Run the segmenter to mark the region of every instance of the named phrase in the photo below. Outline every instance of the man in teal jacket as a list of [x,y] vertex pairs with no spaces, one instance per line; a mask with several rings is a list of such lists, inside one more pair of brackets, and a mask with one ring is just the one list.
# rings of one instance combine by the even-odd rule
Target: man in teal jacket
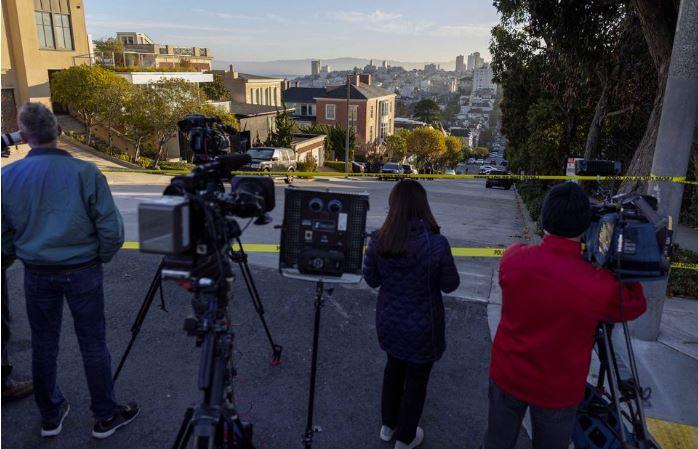
[[22,138],[32,147],[26,158],[2,168],[2,258],[19,258],[25,265],[25,293],[28,317],[32,334],[32,370],[35,398],[42,417],[41,436],[57,436],[70,409],[57,384],[57,359],[64,297],[71,311],[91,397],[91,409],[96,420],[92,433],[95,438],[106,438],[135,418],[140,410],[136,404],[118,405],[114,398],[110,354],[107,347],[102,278],[102,264],[110,261],[124,242],[123,221],[115,205],[105,178],[94,164],[73,158],[70,154],[57,148],[57,140],[60,130],[54,114],[40,103],[26,103],[21,108],[18,119]]

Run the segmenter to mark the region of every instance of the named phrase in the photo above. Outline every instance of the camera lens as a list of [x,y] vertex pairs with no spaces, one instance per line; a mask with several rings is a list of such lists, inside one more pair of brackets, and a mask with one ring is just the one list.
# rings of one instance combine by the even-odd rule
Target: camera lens
[[333,213],[339,213],[342,209],[342,203],[338,200],[334,199],[336,200],[331,200],[328,205],[328,210]]
[[319,198],[313,198],[309,203],[309,207],[311,211],[318,212],[322,210],[323,206],[323,201]]

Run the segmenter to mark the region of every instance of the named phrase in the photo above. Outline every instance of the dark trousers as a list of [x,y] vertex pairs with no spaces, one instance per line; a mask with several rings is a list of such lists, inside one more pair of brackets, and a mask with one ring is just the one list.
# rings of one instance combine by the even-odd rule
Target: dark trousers
[[576,407],[561,409],[550,409],[538,407],[519,400],[507,393],[490,380],[489,395],[488,427],[485,436],[484,449],[511,449],[515,446],[526,410],[530,408],[532,427],[532,449],[568,449],[576,418]]
[[1,322],[1,330],[2,334],[1,341],[2,345],[1,352],[2,365],[1,369],[2,379],[2,387],[4,388],[11,375],[12,370],[12,366],[9,361],[8,350],[9,341],[11,336],[9,302],[7,281],[6,278],[6,267],[4,263],[1,272],[2,279],[1,296],[1,312],[0,316]]
[[92,267],[66,273],[52,274],[35,272],[25,269],[25,291],[27,312],[32,334],[32,369],[35,398],[44,422],[58,419],[59,407],[65,400],[57,384],[57,364],[64,298],[67,302],[73,316],[74,328],[79,344],[91,399],[91,409],[96,420],[102,420],[112,417],[116,405],[114,398],[111,365],[111,357],[106,344],[106,337],[101,264]]
[[382,394],[382,424],[392,429],[396,429],[394,434],[397,440],[409,444],[415,437],[416,430],[422,413],[427,391],[428,382],[433,363],[417,364],[405,362],[388,355],[388,359],[385,367]]

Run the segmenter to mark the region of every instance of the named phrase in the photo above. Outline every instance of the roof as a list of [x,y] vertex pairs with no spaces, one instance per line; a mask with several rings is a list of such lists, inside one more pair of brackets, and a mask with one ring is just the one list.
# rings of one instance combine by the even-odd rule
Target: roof
[[282,91],[282,97],[283,101],[288,102],[313,103],[315,98],[323,96],[325,93],[325,88],[299,87],[291,87],[286,90]]
[[[357,85],[351,85],[350,98],[356,100],[363,100],[372,98],[383,97],[396,94],[381,87],[360,83]],[[316,98],[340,99],[347,99],[347,94],[346,85],[341,85],[339,86],[330,86],[325,89],[325,92],[320,95],[316,96]]]
[[[269,115],[276,114],[277,110],[280,111],[284,109],[281,107],[265,105],[258,105],[234,102],[230,102],[230,112],[239,117],[252,117],[262,115]],[[286,108],[286,111],[293,111],[293,108]]]
[[262,81],[263,80],[271,81],[272,80],[283,80],[280,78],[270,77],[259,75],[250,74],[242,73],[238,73],[238,78],[243,78],[250,81],[258,80]]

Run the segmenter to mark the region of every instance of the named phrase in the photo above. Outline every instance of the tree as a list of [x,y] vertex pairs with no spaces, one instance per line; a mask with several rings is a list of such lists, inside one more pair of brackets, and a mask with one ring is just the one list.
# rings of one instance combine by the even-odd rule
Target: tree
[[165,145],[175,134],[178,129],[177,123],[186,115],[197,112],[201,109],[200,94],[197,86],[184,80],[178,79],[165,79],[152,84],[143,89],[151,91],[150,96],[155,108],[158,112],[150,117],[153,125],[153,137],[157,147],[157,151],[152,168],[157,168],[160,161],[164,158]]
[[228,90],[223,82],[222,76],[215,74],[213,76],[213,82],[201,84],[201,89],[205,94],[208,99],[212,101],[230,101],[232,98],[230,91]]
[[82,121],[85,127],[86,143],[91,146],[92,140],[92,128],[96,123],[104,102],[102,95],[119,82],[114,72],[98,66],[92,67],[80,64],[53,74],[51,82],[51,94],[53,100],[63,104]]
[[97,117],[98,123],[106,129],[108,136],[108,145],[109,153],[113,154],[113,138],[114,128],[119,127],[123,128],[125,120],[126,105],[130,103],[130,98],[136,88],[124,79],[116,76],[109,83],[102,86],[99,91],[94,93],[100,97],[101,101],[98,105]]
[[122,40],[112,37],[95,40],[93,42],[95,53],[100,53],[100,57],[99,61],[105,58],[113,57],[113,61],[114,65],[118,65],[125,66],[124,55],[125,48]]
[[295,130],[295,123],[290,117],[284,105],[283,110],[277,110],[275,118],[275,124],[274,128],[269,135],[265,143],[267,146],[282,147],[290,148]]
[[438,105],[434,100],[428,99],[424,99],[415,104],[414,116],[425,122],[429,124],[434,124],[440,119],[441,111]]
[[464,155],[463,153],[464,143],[462,139],[458,137],[454,136],[449,136],[445,138],[445,150],[441,158],[441,163],[446,167],[452,167],[462,160]]
[[[326,149],[334,156],[336,160],[345,160],[346,132],[345,128],[339,126],[330,127],[326,142]],[[349,149],[350,147],[349,159],[353,160],[356,143],[356,137],[354,132],[350,132],[349,137]]]
[[421,170],[429,169],[433,169],[434,167],[442,157],[446,150],[445,138],[443,133],[431,128],[423,127],[412,131],[406,140],[407,150],[410,154],[414,155],[417,159],[417,163]]
[[407,155],[407,148],[406,133],[408,136],[409,133],[396,132],[395,134],[387,136],[384,143],[386,150],[386,155],[390,160],[403,161]]

